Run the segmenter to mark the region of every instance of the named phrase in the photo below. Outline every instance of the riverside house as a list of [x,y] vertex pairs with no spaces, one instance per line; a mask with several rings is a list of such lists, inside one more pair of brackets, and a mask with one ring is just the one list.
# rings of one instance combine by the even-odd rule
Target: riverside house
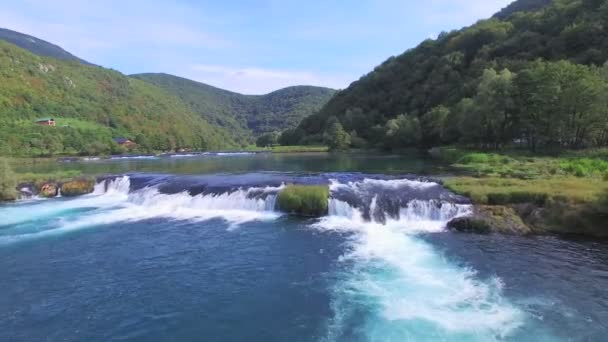
[[118,144],[125,147],[130,148],[128,147],[132,147],[137,144],[136,143],[126,138],[114,138],[114,141]]
[[54,119],[52,118],[43,118],[36,120],[36,124],[44,126],[55,126],[56,124]]

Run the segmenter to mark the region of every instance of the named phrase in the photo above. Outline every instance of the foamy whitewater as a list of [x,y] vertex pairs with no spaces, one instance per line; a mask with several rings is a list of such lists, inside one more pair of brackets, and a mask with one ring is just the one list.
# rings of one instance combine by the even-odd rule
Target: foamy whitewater
[[[138,221],[156,218],[180,220],[203,221],[213,219],[223,219],[233,226],[255,220],[271,220],[281,215],[274,211],[277,193],[282,187],[249,188],[226,193],[191,196],[186,192],[175,194],[161,194],[156,187],[149,187],[131,192],[129,176],[124,176],[113,179],[103,180],[96,185],[93,194],[69,200],[56,199],[44,200],[13,205],[0,209],[0,226],[18,225],[5,235],[0,235],[0,245],[18,241],[39,238],[50,235],[60,234],[79,229],[112,224],[118,222]],[[47,223],[45,229],[40,231],[32,227],[38,225],[42,222]],[[250,196],[254,192],[257,196]]]
[[[525,322],[525,314],[503,297],[503,284],[499,278],[479,279],[474,271],[446,260],[441,253],[423,239],[426,234],[442,234],[448,221],[470,213],[470,205],[455,203],[447,199],[450,195],[438,183],[401,179],[394,180],[360,179],[348,182],[330,181],[329,216],[308,223],[308,229],[325,234],[343,233],[349,244],[340,259],[341,269],[330,289],[332,317],[327,323],[323,339],[330,341],[350,341],[357,340],[380,341],[488,341],[509,339]],[[11,227],[0,231],[0,246],[94,227],[103,229],[119,222],[133,222],[154,219],[199,222],[215,219],[225,220],[231,229],[248,222],[274,220],[283,215],[275,211],[277,194],[284,186],[241,187],[220,193],[202,193],[193,196],[188,192],[162,193],[158,186],[147,186],[134,190],[128,175],[100,181],[92,194],[75,199],[56,199],[25,202],[0,208],[0,227]],[[430,193],[438,193],[430,199],[424,197]]]
[[[326,340],[413,341],[439,341],[448,340],[483,341],[502,340],[524,323],[523,313],[502,298],[502,284],[500,279],[478,280],[473,270],[459,267],[451,263],[417,235],[421,233],[435,233],[443,231],[450,219],[470,214],[470,206],[434,200],[426,201],[412,200],[399,210],[398,217],[379,222],[364,219],[364,213],[343,201],[332,199],[330,203],[330,215],[312,226],[316,229],[354,233],[350,246],[350,252],[342,257],[342,262],[349,266],[333,289],[332,308],[335,316],[328,325]],[[434,183],[405,180],[388,181],[367,179],[362,182],[346,184],[332,183],[331,192],[347,187],[364,197],[372,185],[394,190],[425,189],[440,186]],[[382,209],[377,206],[377,194],[367,206],[372,213]],[[352,330],[353,325],[363,325],[360,329]]]

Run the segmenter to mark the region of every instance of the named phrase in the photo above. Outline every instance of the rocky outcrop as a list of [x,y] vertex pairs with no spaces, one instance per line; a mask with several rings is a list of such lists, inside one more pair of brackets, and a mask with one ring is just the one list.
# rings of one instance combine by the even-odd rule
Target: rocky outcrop
[[448,223],[448,228],[453,231],[462,232],[484,234],[494,233],[515,235],[544,234],[575,235],[598,238],[608,238],[608,214],[605,210],[588,204],[579,204],[560,201],[549,201],[543,205],[531,203],[510,205],[506,206],[480,205],[475,206],[472,214],[466,217],[456,218]]
[[84,195],[93,192],[95,184],[94,180],[86,178],[80,178],[68,182],[64,182],[61,186],[61,190],[62,196],[69,197]]
[[522,235],[535,233],[534,229],[527,225],[517,213],[514,209],[506,206],[475,206],[473,212],[470,216],[457,218],[448,223],[448,228],[453,231],[484,234],[492,233],[513,234]]
[[39,191],[39,196],[47,198],[56,197],[58,193],[59,187],[57,183],[52,182],[49,182],[42,184]]
[[599,206],[591,204],[570,203],[562,201],[549,201],[545,206],[538,206],[530,204],[516,205],[514,209],[522,219],[538,233],[547,233],[573,235],[578,235],[591,237],[608,238],[608,214],[603,206]]
[[49,181],[40,182],[20,183],[16,188],[20,198],[31,198],[35,196],[39,196],[45,198],[52,198],[58,196],[60,192],[62,196],[69,197],[73,197],[93,193],[96,181],[92,178],[80,177],[63,182]]

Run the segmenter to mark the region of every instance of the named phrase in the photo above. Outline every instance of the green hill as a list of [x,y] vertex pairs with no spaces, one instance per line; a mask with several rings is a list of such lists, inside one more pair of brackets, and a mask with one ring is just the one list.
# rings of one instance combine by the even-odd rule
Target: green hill
[[51,43],[29,35],[7,29],[0,28],[0,40],[3,40],[29,51],[34,54],[45,57],[52,57],[58,59],[72,61],[77,61],[86,64],[91,64],[71,54],[60,47]]
[[430,39],[399,56],[390,58],[377,68],[334,96],[320,112],[303,120],[297,131],[287,132],[298,142],[316,143],[327,138],[329,132],[350,132],[352,137],[341,139],[351,145],[393,148],[412,146],[425,147],[459,142],[483,147],[498,147],[511,144],[521,144],[533,148],[574,148],[590,146],[603,146],[608,143],[608,119],[605,101],[608,68],[601,68],[608,59],[608,2],[601,0],[519,0],[494,17],[460,30],[440,34],[436,40]]
[[[215,149],[231,147],[236,145],[227,132],[210,124],[192,111],[178,98],[149,83],[129,77],[115,71],[91,65],[86,65],[74,60],[68,61],[38,56],[7,42],[0,41],[0,120],[1,154],[25,155],[86,154],[115,153],[121,150],[111,139],[117,137],[125,137],[135,140],[142,150],[167,150],[183,148],[204,149]],[[41,127],[33,122],[40,117],[54,117],[58,127]]]
[[158,86],[182,99],[193,111],[199,114],[208,121],[225,128],[243,141],[251,142],[253,136],[258,136],[268,132],[279,131],[294,127],[305,117],[319,110],[333,95],[335,91],[331,89],[311,86],[298,86],[282,89],[266,95],[244,95],[217,88],[201,83],[168,74],[139,74],[131,76]]

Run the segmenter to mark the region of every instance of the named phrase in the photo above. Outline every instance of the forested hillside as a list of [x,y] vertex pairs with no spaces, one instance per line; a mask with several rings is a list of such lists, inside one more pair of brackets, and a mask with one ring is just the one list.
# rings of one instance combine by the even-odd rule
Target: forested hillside
[[604,146],[608,143],[608,68],[603,66],[608,59],[608,0],[556,0],[551,2],[535,0],[519,0],[491,19],[481,21],[470,27],[442,34],[435,40],[426,40],[417,47],[387,61],[334,97],[319,113],[303,120],[298,129],[285,132],[281,140],[283,144],[328,142],[338,149],[350,146],[394,148],[413,146],[424,147],[458,143],[479,147],[498,148],[509,145],[517,145],[534,149],[553,149]]
[[[134,140],[140,149],[147,150],[164,151],[182,148],[205,149],[216,149],[234,146],[234,142],[222,128],[214,127],[193,112],[176,97],[168,94],[158,87],[139,80],[127,77],[115,71],[74,61],[67,61],[35,55],[12,44],[0,41],[0,127],[0,154],[28,155],[83,154],[100,154],[121,152],[121,148],[111,139],[118,137],[124,137]],[[36,118],[51,117],[55,119],[57,127],[50,127],[35,125]]]
[[252,138],[266,133],[279,131],[294,127],[305,117],[318,111],[333,95],[335,91],[331,89],[311,86],[298,86],[282,89],[266,95],[257,96],[253,95],[244,95],[217,88],[201,83],[168,74],[138,74],[133,77],[152,83],[179,97],[194,111],[210,122],[225,128],[234,134],[235,138],[242,142],[252,142]]
[[76,61],[86,64],[91,64],[75,56],[58,46],[38,38],[8,29],[0,28],[0,40],[6,41],[31,52],[34,54],[45,57],[52,57],[58,59]]

